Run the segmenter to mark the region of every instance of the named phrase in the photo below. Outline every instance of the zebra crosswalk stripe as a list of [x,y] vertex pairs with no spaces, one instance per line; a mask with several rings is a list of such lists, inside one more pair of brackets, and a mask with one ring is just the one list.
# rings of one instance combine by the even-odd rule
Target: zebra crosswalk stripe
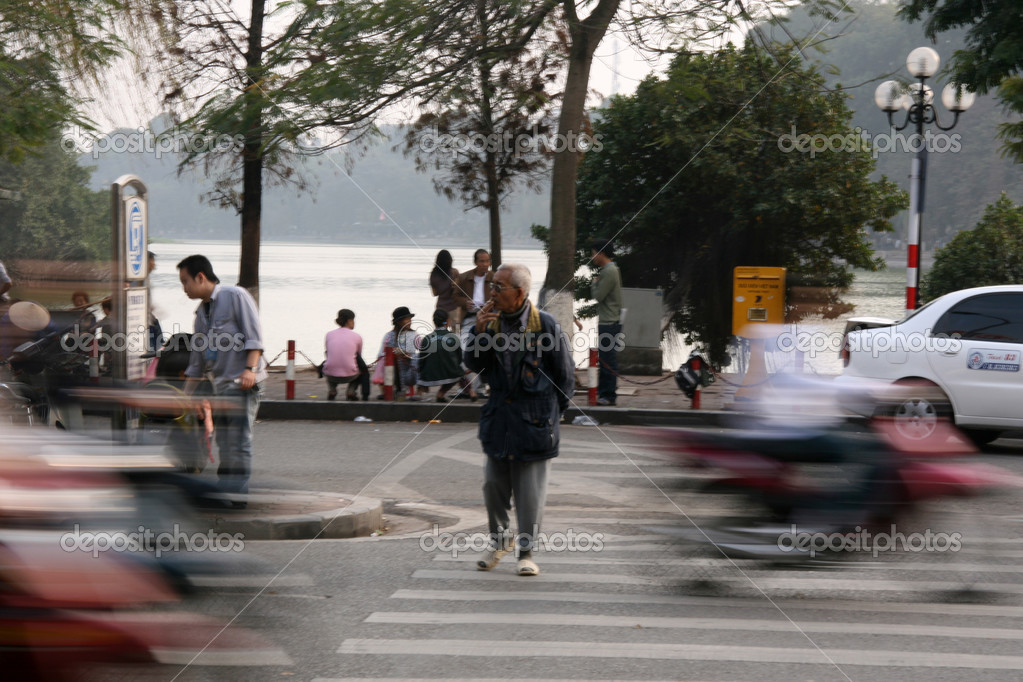
[[[521,660],[526,651],[530,657],[645,659],[690,660],[764,663],[836,664],[840,665],[881,667],[966,668],[978,670],[1023,670],[1023,656],[991,655],[863,649],[827,649],[827,658],[819,651],[812,648],[770,647],[692,644],[635,643],[532,640],[515,642],[514,653],[508,654]],[[496,658],[495,652],[509,651],[509,640],[445,639],[349,639],[344,641],[337,652],[343,654],[414,655],[480,657]]]

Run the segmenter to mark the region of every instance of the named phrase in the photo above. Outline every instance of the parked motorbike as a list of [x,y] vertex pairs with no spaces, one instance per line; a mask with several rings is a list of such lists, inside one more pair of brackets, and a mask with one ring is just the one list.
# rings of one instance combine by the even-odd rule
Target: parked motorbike
[[82,331],[92,318],[88,313],[63,311],[59,314],[53,313],[32,302],[24,301],[13,304],[8,316],[9,326],[3,330],[5,337],[27,339],[13,347],[3,361],[3,388],[0,393],[4,409],[10,420],[23,412],[27,423],[46,423],[59,428],[78,428],[81,424],[81,410],[79,405],[67,396],[67,390],[89,382],[89,355],[73,344],[67,344],[68,339]]
[[[192,398],[184,393],[184,372],[189,362],[192,334],[178,333],[172,336],[154,353],[151,367],[143,386],[145,390],[162,396],[162,401],[152,401],[141,410],[141,425],[149,441],[165,443],[169,455],[185,473],[201,473],[209,462],[213,461],[212,451],[213,419],[209,401],[205,401],[198,410]],[[201,396],[208,391],[201,390],[196,393]]]

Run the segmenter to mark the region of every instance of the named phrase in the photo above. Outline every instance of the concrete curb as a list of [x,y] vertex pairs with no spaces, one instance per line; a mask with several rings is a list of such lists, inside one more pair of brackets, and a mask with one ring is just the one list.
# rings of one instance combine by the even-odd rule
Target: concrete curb
[[[443,423],[478,423],[481,403],[445,404],[426,402],[330,402],[319,400],[263,400],[260,405],[258,418],[262,420],[318,420],[351,421],[360,416],[382,422],[428,422],[437,420]],[[720,426],[735,417],[735,412],[715,410],[683,410],[606,407],[571,408],[565,412],[564,421],[569,423],[578,416],[590,416],[603,425],[670,426]]]
[[[383,527],[383,505],[381,501],[373,498],[359,498],[359,503],[329,510],[293,515],[261,515],[258,510],[253,510],[255,515],[245,518],[234,518],[230,516],[215,516],[210,529],[220,533],[232,534],[241,533],[244,540],[336,539],[366,536]],[[300,496],[307,497],[310,493],[306,491],[276,491],[266,491],[277,497]],[[357,496],[339,493],[329,495],[351,500]],[[263,492],[256,490],[251,493],[257,497]]]

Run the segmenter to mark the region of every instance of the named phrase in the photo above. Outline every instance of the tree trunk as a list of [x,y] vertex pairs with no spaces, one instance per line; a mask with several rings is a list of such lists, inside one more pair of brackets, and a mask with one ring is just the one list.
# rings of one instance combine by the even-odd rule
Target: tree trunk
[[489,217],[490,233],[490,246],[492,266],[495,270],[502,263],[501,252],[501,233],[500,200],[495,159],[493,152],[487,152],[485,167],[487,190],[487,205]]
[[246,143],[243,153],[245,157],[243,163],[243,197],[241,217],[241,248],[238,286],[245,287],[259,303],[259,269],[261,234],[261,205],[263,160],[259,152],[259,146]]
[[562,150],[555,153],[552,167],[551,214],[548,270],[540,298],[541,304],[552,312],[565,329],[571,329],[574,286],[576,235],[576,185],[580,155],[578,139],[583,123],[590,71],[594,54],[620,4],[620,0],[601,0],[588,17],[580,22],[576,16],[574,2],[566,0],[566,13],[571,43],[568,60],[568,68],[557,133],[569,143],[558,146]]
[[[496,270],[501,263],[501,236],[499,190],[496,163],[496,154],[491,151],[485,151],[484,168],[487,192],[486,205],[488,211],[489,221],[490,250],[492,269]],[[490,59],[482,59],[479,63],[481,92],[481,122],[484,128],[483,132],[492,138],[495,132],[493,113],[494,86],[492,82],[492,72]],[[487,14],[487,0],[479,0],[477,8],[477,17],[479,24],[480,50],[484,51],[489,46],[489,24]]]
[[[552,169],[551,223],[550,228],[549,261],[545,285],[547,289],[572,291],[572,285],[575,268],[574,259],[576,232],[576,184],[579,161],[578,153],[572,146],[566,145],[564,149],[555,153]],[[570,59],[563,102],[558,125],[558,135],[567,137],[571,133],[577,135],[582,123],[591,60],[573,54]]]
[[243,167],[241,221],[241,246],[238,285],[247,289],[259,303],[259,268],[261,233],[261,210],[263,161],[261,148],[262,144],[262,96],[259,89],[262,78],[262,44],[265,0],[251,0],[251,17],[248,34],[248,49],[246,53],[246,77],[247,91],[243,96],[247,98],[246,111],[247,130],[243,151]]

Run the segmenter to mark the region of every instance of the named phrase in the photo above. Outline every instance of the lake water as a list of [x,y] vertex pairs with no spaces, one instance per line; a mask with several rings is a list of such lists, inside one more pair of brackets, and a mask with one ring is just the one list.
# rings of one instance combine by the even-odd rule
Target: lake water
[[[269,360],[286,350],[288,340],[295,340],[297,349],[315,363],[323,361],[325,333],[337,327],[334,322],[338,309],[348,308],[356,312],[355,329],[364,339],[363,357],[369,362],[375,359],[382,337],[391,328],[391,311],[405,305],[415,314],[415,326],[424,334],[432,329],[431,316],[436,304],[427,280],[440,247],[342,245],[263,242],[261,249],[260,278],[260,305],[265,351]],[[150,248],[157,256],[157,268],[151,279],[151,298],[164,332],[173,332],[175,323],[183,331],[191,331],[196,302],[188,299],[182,291],[175,265],[189,254],[200,253],[208,257],[222,283],[237,283],[240,245],[235,242],[153,243]],[[536,289],[546,275],[546,255],[540,250],[504,249],[503,261],[525,263],[531,270]],[[459,271],[471,269],[474,248],[448,248]],[[297,364],[305,360],[298,354]]]
[[[426,281],[440,247],[380,246],[263,242],[261,252],[260,283],[261,314],[267,358],[272,360],[286,350],[288,340],[296,341],[297,363],[323,361],[323,335],[332,329],[338,308],[349,308],[356,312],[356,330],[364,339],[364,358],[372,362],[383,336],[390,327],[391,310],[407,305],[416,316],[416,325],[422,333],[428,332],[435,300]],[[155,243],[150,246],[157,256],[157,268],[151,279],[151,300],[165,332],[191,331],[196,303],[183,294],[174,265],[187,255],[199,252],[209,257],[220,280],[228,285],[237,282],[239,247],[238,242]],[[895,268],[876,273],[860,272],[846,299],[857,306],[850,316],[901,317],[904,308],[905,268]],[[545,278],[547,259],[542,250],[505,249],[503,261],[524,263],[532,270],[535,293]],[[835,352],[828,348],[806,359],[807,370],[830,375],[842,370]],[[845,320],[807,321],[799,325],[799,331],[818,331],[828,335],[840,334]],[[683,344],[665,344],[664,368],[674,370],[689,354]],[[460,272],[471,268],[473,248],[448,248]],[[774,366],[782,367],[791,360],[779,354],[771,358]],[[587,334],[595,327],[595,320],[583,320]],[[585,359],[586,351],[576,352],[577,363]]]

